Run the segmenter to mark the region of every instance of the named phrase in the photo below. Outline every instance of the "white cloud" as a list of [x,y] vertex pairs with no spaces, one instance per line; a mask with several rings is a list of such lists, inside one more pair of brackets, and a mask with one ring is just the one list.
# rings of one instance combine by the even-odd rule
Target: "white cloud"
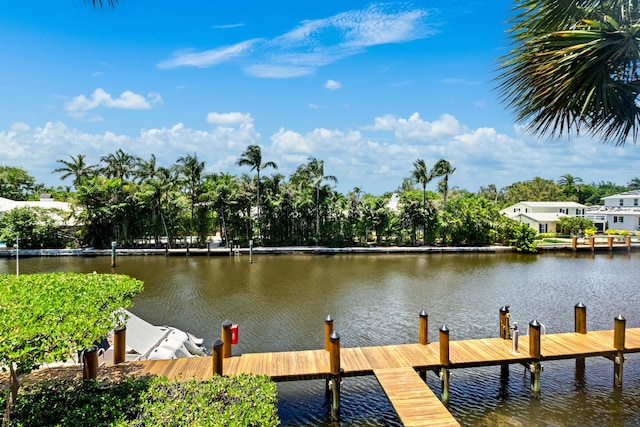
[[84,95],[80,95],[65,104],[65,109],[71,117],[80,118],[85,116],[88,111],[95,109],[99,107],[125,109],[141,110],[150,109],[153,104],[158,104],[162,102],[161,96],[156,93],[152,93],[148,94],[148,99],[142,95],[129,91],[122,92],[118,98],[114,98],[102,88],[97,88],[89,98]]
[[245,114],[237,112],[223,113],[210,112],[207,116],[207,122],[212,124],[219,125],[234,125],[249,124],[253,123],[253,119],[250,114],[247,113]]
[[394,43],[402,43],[427,37],[435,32],[428,28],[426,21],[428,14],[425,9],[413,9],[405,10],[401,4],[373,4],[366,9],[360,10],[352,10],[321,19],[302,21],[295,29],[273,38],[258,38],[244,41],[231,46],[223,46],[203,51],[183,50],[174,52],[173,57],[158,63],[157,67],[166,69],[185,66],[198,67],[209,67],[234,60],[249,75],[265,78],[287,78],[298,77],[314,73],[317,68],[333,63],[347,57],[363,53],[367,48],[378,45]]
[[339,82],[334,80],[328,79],[330,80],[327,80],[324,86],[326,88],[330,90],[336,90],[342,87],[342,84]]
[[[378,194],[396,189],[411,172],[415,159],[422,158],[430,167],[441,158],[446,159],[456,168],[449,185],[474,191],[493,183],[500,187],[538,176],[555,180],[567,172],[588,182],[610,181],[624,184],[637,175],[640,156],[634,146],[622,147],[605,146],[584,137],[556,143],[544,142],[521,133],[518,127],[508,135],[489,127],[469,128],[450,115],[444,115],[432,121],[425,121],[416,113],[406,117],[387,115],[373,118],[371,126],[363,126],[359,130],[316,128],[306,132],[283,127],[271,135],[263,147],[263,159],[275,161],[279,167],[278,172],[288,176],[311,156],[325,161],[325,172],[339,178],[338,191],[347,192],[357,185],[367,192]],[[181,156],[195,152],[206,164],[206,172],[228,172],[235,174],[247,172],[235,164],[248,145],[260,143],[261,135],[256,131],[251,114],[235,112],[211,112],[202,123],[202,129],[191,128],[179,123],[164,127],[141,130],[138,135],[125,135],[112,132],[87,133],[58,122],[50,122],[41,127],[19,122],[0,132],[0,156],[8,164],[24,168],[39,181],[52,185],[66,185],[50,172],[58,166],[56,159],[68,159],[69,155],[86,154],[88,163],[99,163],[99,158],[120,148],[131,154],[145,158],[155,153],[159,165],[170,166]]]

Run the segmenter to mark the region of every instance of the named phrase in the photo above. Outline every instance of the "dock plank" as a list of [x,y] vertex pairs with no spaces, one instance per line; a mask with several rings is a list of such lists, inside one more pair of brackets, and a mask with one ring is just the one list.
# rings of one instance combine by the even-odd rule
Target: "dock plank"
[[433,392],[412,368],[408,367],[394,368],[375,369],[374,373],[376,377],[386,394],[404,426],[408,427],[427,426],[439,426],[443,427],[460,425]]

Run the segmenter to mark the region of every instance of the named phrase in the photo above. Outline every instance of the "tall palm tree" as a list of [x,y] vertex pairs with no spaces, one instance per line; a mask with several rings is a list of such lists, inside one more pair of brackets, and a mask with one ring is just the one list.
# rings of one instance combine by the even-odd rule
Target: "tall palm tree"
[[[426,187],[429,182],[433,179],[433,175],[429,171],[424,160],[422,159],[418,159],[413,163],[414,168],[410,176],[418,183],[422,185],[423,193],[423,202],[422,204],[423,216],[426,222]],[[426,246],[427,239],[426,232],[427,225],[425,221],[423,232],[423,242]]]
[[198,159],[197,154],[183,156],[177,159],[176,165],[174,165],[175,170],[184,178],[187,190],[189,194],[191,209],[189,239],[192,238],[193,229],[194,211],[198,198],[200,186],[202,179],[202,174],[205,168],[205,162]]
[[237,162],[237,165],[242,166],[249,166],[251,171],[256,170],[256,201],[257,219],[258,227],[260,224],[260,171],[265,168],[271,167],[277,170],[278,167],[276,163],[272,161],[262,163],[262,155],[260,146],[256,145],[249,145],[246,150],[242,153],[240,158]]
[[436,163],[432,169],[432,179],[442,177],[442,179],[439,184],[439,188],[441,189],[443,196],[443,204],[445,207],[447,202],[448,186],[448,180],[450,175],[454,173],[456,169],[452,167],[450,163],[443,159],[439,159]]
[[534,134],[552,137],[577,135],[582,132],[622,146],[629,138],[636,142],[640,125],[640,106],[636,103],[640,88],[640,57],[638,33],[638,22],[640,18],[640,6],[638,1],[620,0],[517,0],[510,35],[513,49],[500,59],[499,91],[505,104],[514,110],[517,120],[528,123],[528,129]]
[[86,2],[91,2],[94,7],[98,7],[102,8],[105,3],[110,7],[115,7],[117,4],[119,0],[84,0],[86,4]]
[[338,181],[334,175],[324,175],[324,161],[316,159],[315,157],[309,157],[307,163],[304,168],[308,177],[310,178],[312,186],[315,190],[316,220],[315,229],[317,242],[319,238],[319,205],[320,189],[322,181],[330,181],[337,185]]
[[85,160],[86,156],[83,154],[79,154],[76,156],[71,155],[69,161],[60,159],[56,161],[64,166],[53,170],[53,173],[60,173],[64,174],[59,178],[63,180],[69,177],[73,176],[73,185],[76,187],[84,181],[94,175],[95,171],[95,165],[87,165]]
[[584,181],[579,177],[575,177],[570,174],[563,174],[556,183],[562,187],[567,196],[570,197],[573,195],[574,191],[579,193],[579,186]]

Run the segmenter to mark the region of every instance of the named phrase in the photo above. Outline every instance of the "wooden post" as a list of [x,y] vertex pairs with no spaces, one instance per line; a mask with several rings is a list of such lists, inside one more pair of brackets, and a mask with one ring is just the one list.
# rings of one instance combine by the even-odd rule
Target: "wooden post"
[[509,316],[510,318],[509,310],[509,306],[504,306],[500,308],[500,338],[507,340],[509,339]]
[[224,343],[222,339],[218,338],[213,342],[212,349],[212,356],[213,376],[218,375],[222,376],[223,372],[223,349]]
[[624,359],[625,335],[626,319],[621,315],[620,315],[614,319],[614,347],[617,351],[614,360],[614,387],[622,387],[622,380]]
[[116,267],[116,251],[117,243],[116,241],[112,241],[111,244],[111,250],[112,248],[111,255],[111,267]]
[[574,308],[575,326],[575,332],[582,334],[587,334],[586,311],[586,306],[581,302],[576,304]]
[[540,389],[540,375],[542,370],[540,361],[541,355],[541,346],[540,335],[541,325],[536,319],[529,323],[529,349],[530,357],[534,359],[531,363],[530,367],[531,379],[531,392],[534,397],[539,397]]
[[114,365],[125,362],[126,358],[126,327],[122,327],[114,330],[114,341],[113,348],[114,346],[113,359],[113,363]]
[[169,242],[165,243],[165,256],[166,258],[169,254],[169,250],[168,252],[169,247],[169,243],[167,243]]
[[191,254],[189,253],[190,247],[190,241],[187,240],[186,243],[186,256],[188,256]]
[[97,378],[98,358],[98,349],[95,345],[83,351],[83,378],[84,380]]
[[573,236],[572,239],[572,250],[575,251],[577,250],[577,242],[578,238],[577,236]]
[[225,320],[222,324],[221,333],[223,344],[223,358],[227,358],[231,357],[232,353],[231,334],[231,330],[232,322],[229,320]]
[[208,241],[207,242],[207,256],[210,256],[210,243],[212,242]]
[[325,351],[329,351],[331,347],[331,341],[330,337],[334,331],[334,323],[333,319],[330,314],[325,319],[324,334],[325,332]]
[[334,422],[339,419],[340,411],[340,394],[341,378],[340,355],[340,335],[334,331],[330,336],[330,366],[332,399],[331,404],[331,418]]
[[419,315],[419,343],[422,345],[428,345],[428,315],[426,311],[422,310]]
[[631,236],[629,235],[628,234],[625,238],[625,246],[626,246],[628,251],[630,251],[631,247]]
[[449,359],[449,330],[445,324],[443,324],[439,331],[440,355],[440,376],[442,388],[441,397],[442,403],[446,405],[449,403],[449,384],[450,374],[448,368],[450,362]]
[[594,249],[595,243],[595,238],[594,236],[590,236],[589,239],[589,246],[593,252]]
[[611,249],[612,251],[613,245],[614,237],[612,236],[608,236],[608,240],[607,243],[610,251]]

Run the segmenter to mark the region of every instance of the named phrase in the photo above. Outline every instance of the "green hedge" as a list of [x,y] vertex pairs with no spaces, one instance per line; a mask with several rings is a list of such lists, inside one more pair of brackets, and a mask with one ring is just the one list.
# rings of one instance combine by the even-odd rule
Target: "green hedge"
[[275,426],[279,424],[276,405],[277,395],[275,383],[265,376],[242,375],[234,377],[215,377],[207,381],[173,381],[159,377],[132,377],[117,381],[99,381],[65,380],[40,382],[22,387],[9,426],[141,426]]

